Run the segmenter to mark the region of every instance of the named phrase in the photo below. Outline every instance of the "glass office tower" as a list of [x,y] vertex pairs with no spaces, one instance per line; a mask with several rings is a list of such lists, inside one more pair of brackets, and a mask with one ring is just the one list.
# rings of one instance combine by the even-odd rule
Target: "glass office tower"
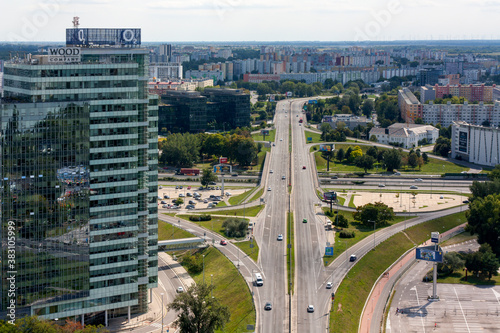
[[28,56],[6,62],[4,70],[4,98],[0,104],[1,117],[0,144],[1,208],[0,212],[2,249],[0,266],[2,281],[0,295],[2,320],[11,312],[14,303],[16,316],[35,314],[48,319],[76,317],[85,321],[99,315],[111,316],[147,312],[148,290],[157,286],[157,159],[158,103],[155,97],[147,95],[148,50],[140,48],[140,29],[67,29],[67,47],[49,50],[47,55]]

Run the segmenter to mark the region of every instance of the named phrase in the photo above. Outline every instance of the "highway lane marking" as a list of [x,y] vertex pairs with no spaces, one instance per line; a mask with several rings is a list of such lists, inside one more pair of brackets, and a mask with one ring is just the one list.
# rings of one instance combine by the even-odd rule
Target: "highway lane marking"
[[[417,304],[419,307],[419,312],[420,310],[421,309],[419,300],[418,296],[418,292],[416,286],[415,286],[410,289],[410,290],[414,290],[416,292]],[[422,325],[423,331],[425,333],[425,328],[423,320],[423,318],[421,315],[420,317]]]
[[162,282],[161,283],[161,279],[158,279],[158,281],[160,285],[163,289],[165,292],[166,290],[166,289]]
[[460,301],[457,293],[455,288],[453,288],[459,304],[464,320],[467,327],[468,332],[470,333],[470,331],[468,323],[466,318]]
[[500,295],[500,293],[496,292],[493,288],[492,291],[494,294],[496,298],[498,303],[500,304],[500,299],[499,301]]

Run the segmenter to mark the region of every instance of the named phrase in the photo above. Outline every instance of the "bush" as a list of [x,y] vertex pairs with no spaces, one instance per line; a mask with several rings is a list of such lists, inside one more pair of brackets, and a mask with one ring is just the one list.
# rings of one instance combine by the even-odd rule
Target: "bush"
[[203,268],[203,260],[202,256],[198,253],[195,253],[197,254],[184,256],[182,261],[183,265],[187,268],[188,272],[192,274],[196,274],[202,272]]
[[[338,227],[344,228],[348,228],[349,227],[349,223],[347,218],[344,216],[339,214],[338,219],[336,217],[334,224]],[[355,235],[351,236],[354,237],[354,236]],[[354,235],[354,232],[353,233]]]
[[233,237],[238,238],[246,236],[246,234],[248,227],[248,223],[245,219],[237,218],[229,218],[225,221],[224,221],[222,226],[225,228],[225,233],[227,237]]
[[189,220],[192,221],[210,221],[211,219],[211,215],[207,214],[202,214],[204,215],[193,215],[189,216]]
[[354,238],[355,236],[355,232],[353,231],[342,230],[341,232],[340,230],[339,237],[342,238]]

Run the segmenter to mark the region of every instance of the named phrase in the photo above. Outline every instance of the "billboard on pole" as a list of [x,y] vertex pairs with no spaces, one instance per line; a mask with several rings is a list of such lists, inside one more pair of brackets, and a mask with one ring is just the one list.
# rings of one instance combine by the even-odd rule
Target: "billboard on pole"
[[322,152],[332,152],[334,149],[334,145],[332,144],[322,144],[321,143],[319,151],[320,150]]
[[435,250],[435,246],[429,246],[425,247],[420,247],[416,248],[416,258],[417,260],[421,260],[435,262],[443,262],[443,252],[441,248],[439,246],[438,250]]
[[226,163],[228,162],[228,158],[226,157],[220,157],[219,159],[219,163],[222,164]]
[[214,166],[214,173],[230,173],[232,171],[232,167],[231,165],[227,165],[219,164]]
[[268,130],[261,130],[261,135],[269,136],[270,131]]
[[323,199],[326,201],[333,201],[337,200],[337,193],[335,192],[327,192],[323,193]]
[[292,96],[292,92],[290,91],[289,90],[286,94],[287,97],[291,97]]
[[333,248],[334,247],[325,247],[325,256],[333,256],[334,253]]

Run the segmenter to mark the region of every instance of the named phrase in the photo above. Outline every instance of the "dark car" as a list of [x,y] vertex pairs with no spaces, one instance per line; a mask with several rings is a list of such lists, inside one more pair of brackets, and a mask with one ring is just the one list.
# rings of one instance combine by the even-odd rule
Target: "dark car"
[[470,202],[468,200],[464,200],[463,202],[464,204],[468,204]]
[[209,185],[216,185],[216,182],[210,182]]
[[338,176],[332,176],[331,179],[338,179]]
[[353,262],[357,259],[357,256],[353,254],[353,255],[350,256],[350,261]]
[[232,174],[232,177],[237,177],[239,175],[237,174]]
[[265,310],[272,310],[272,306],[271,302],[266,302],[265,306],[264,307]]

